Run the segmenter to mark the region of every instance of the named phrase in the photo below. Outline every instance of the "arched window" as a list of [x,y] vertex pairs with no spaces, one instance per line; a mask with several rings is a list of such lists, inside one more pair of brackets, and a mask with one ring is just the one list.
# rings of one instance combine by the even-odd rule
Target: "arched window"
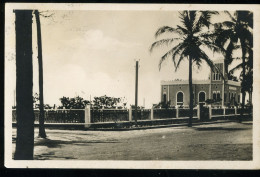
[[218,92],[217,95],[217,100],[220,100],[221,99],[220,94],[220,92]]
[[164,92],[163,97],[163,101],[166,105],[166,100],[167,102],[166,98],[166,94]]
[[182,92],[178,92],[177,95],[177,105],[183,105],[183,98],[184,96]]
[[199,103],[201,103],[205,102],[206,98],[206,95],[204,91],[203,91],[199,93]]
[[213,92],[213,100],[216,100],[217,96],[216,98],[216,92]]

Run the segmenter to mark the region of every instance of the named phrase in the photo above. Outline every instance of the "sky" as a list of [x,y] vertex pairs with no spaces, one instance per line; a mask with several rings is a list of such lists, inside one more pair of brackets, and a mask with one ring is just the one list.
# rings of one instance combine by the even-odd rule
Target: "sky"
[[[135,61],[139,59],[139,73],[138,104],[149,108],[153,104],[160,102],[160,82],[163,80],[188,79],[188,62],[186,61],[181,64],[179,69],[176,73],[171,59],[164,61],[160,72],[158,66],[160,58],[169,48],[165,47],[159,48],[152,53],[148,51],[152,43],[156,41],[154,35],[157,29],[162,26],[170,26],[175,27],[181,24],[178,15],[178,11],[107,11],[89,10],[65,11],[59,10],[44,12],[44,15],[54,14],[47,18],[40,16],[42,33],[44,84],[44,102],[52,106],[53,104],[60,105],[59,98],[64,96],[69,97],[80,96],[88,100],[93,97],[105,95],[117,97],[125,97],[127,101],[128,105],[134,104],[135,97]],[[10,71],[10,82],[12,82],[12,89],[15,90],[15,16],[13,12],[12,17],[13,22],[6,25],[6,37],[9,41],[7,48],[9,49],[6,53],[8,65],[6,69]],[[35,17],[33,17],[33,41],[34,93],[38,92],[38,71],[36,31]],[[203,64],[201,68],[193,67],[193,79],[208,79],[209,73],[209,67]],[[223,12],[219,16],[212,17],[212,22],[217,22],[229,19]],[[209,51],[206,52],[213,61],[224,57],[220,54],[213,54]],[[10,95],[10,98],[14,99],[14,95]]]

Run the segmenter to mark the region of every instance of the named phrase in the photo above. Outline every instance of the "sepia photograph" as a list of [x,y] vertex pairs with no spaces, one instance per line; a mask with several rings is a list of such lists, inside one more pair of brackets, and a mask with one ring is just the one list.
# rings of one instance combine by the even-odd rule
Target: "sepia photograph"
[[9,168],[98,168],[129,169],[255,169],[260,168],[259,109],[259,56],[257,52],[259,48],[259,5],[146,4],[32,4],[6,3],[5,8],[5,166]]

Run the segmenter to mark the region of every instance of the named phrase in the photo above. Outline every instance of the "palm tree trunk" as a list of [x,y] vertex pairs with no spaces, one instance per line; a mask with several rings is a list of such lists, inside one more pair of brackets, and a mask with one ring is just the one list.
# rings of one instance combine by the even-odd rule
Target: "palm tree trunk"
[[189,88],[190,98],[189,109],[190,107],[189,112],[189,118],[188,127],[192,127],[192,123],[193,111],[193,97],[192,82],[192,57],[189,56]]
[[245,40],[239,39],[241,40],[242,54],[242,75],[243,79],[242,86],[242,107],[240,115],[239,122],[242,122],[242,118],[244,113],[245,99],[246,92],[245,91],[245,81],[244,83],[245,75],[245,57],[246,51],[244,42],[243,41]]
[[249,102],[252,107],[252,88],[250,88],[249,95]]
[[16,109],[17,115],[17,128],[16,147],[14,157],[15,160],[33,160],[34,138],[34,123],[33,100],[33,76],[32,53],[32,10],[15,10],[16,20],[15,19],[16,35],[16,99],[17,105]]
[[40,107],[39,105],[40,110],[39,123],[39,134],[38,136],[42,138],[46,138],[46,134],[44,124],[45,117],[44,116],[44,108],[43,91],[43,68],[42,51],[42,45],[41,34],[41,30],[39,14],[38,10],[36,10],[35,13],[36,20],[37,32],[37,39],[38,51],[38,55],[39,73],[39,99]]

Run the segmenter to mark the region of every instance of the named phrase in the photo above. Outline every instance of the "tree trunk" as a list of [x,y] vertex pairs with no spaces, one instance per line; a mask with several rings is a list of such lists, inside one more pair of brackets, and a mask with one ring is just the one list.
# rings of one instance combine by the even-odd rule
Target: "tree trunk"
[[189,109],[190,107],[189,114],[189,118],[188,127],[192,127],[192,123],[193,111],[193,96],[192,81],[192,59],[193,58],[189,57],[189,88],[190,98]]
[[242,76],[243,78],[241,92],[242,90],[242,107],[239,120],[240,124],[242,122],[242,118],[244,113],[245,99],[245,94],[246,94],[245,90],[245,86],[246,86],[244,81],[245,77],[245,56],[246,52],[245,45],[243,41],[245,40],[241,39],[239,40],[241,40],[242,54]]
[[33,100],[33,76],[32,53],[32,10],[15,10],[16,19],[15,23],[16,31],[16,98],[17,106],[16,110],[17,114],[17,128],[16,147],[14,157],[15,160],[33,160],[34,138],[34,123]]
[[40,105],[39,107],[40,111],[39,122],[39,134],[38,136],[42,138],[46,138],[46,134],[44,124],[45,117],[44,116],[44,108],[43,91],[43,68],[42,51],[42,45],[41,34],[41,30],[39,14],[38,10],[35,10],[35,14],[37,30],[37,39],[38,51],[38,55],[39,73],[39,101]]
[[252,107],[252,88],[250,88],[249,93],[249,102]]

